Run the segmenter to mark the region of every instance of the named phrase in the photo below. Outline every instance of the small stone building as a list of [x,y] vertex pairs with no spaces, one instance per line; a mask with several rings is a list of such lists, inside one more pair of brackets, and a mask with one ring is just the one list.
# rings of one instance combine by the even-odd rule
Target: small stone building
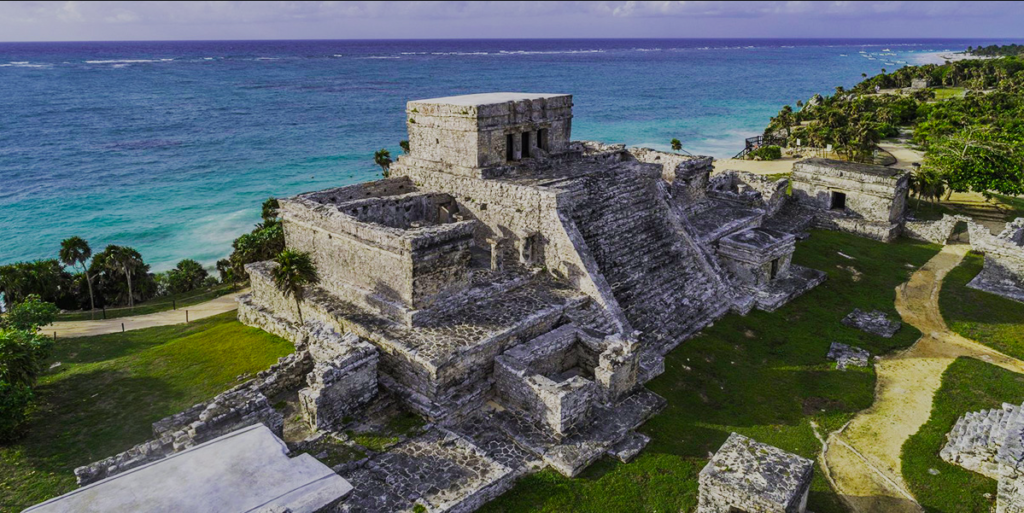
[[900,169],[820,158],[809,158],[794,164],[792,176],[792,197],[800,207],[814,213],[816,225],[821,228],[841,230],[888,242],[899,236],[905,216],[909,186],[910,174]]
[[914,78],[911,82],[911,89],[916,90],[920,90],[927,89],[930,85],[930,80],[927,78]]
[[697,513],[805,513],[813,471],[813,461],[761,443],[733,432],[723,445],[699,474],[699,496]]

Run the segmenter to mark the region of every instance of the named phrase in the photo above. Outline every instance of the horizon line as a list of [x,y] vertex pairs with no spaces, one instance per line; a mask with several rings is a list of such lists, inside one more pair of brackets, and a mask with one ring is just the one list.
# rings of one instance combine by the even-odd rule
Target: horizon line
[[113,40],[26,40],[8,41],[0,40],[0,44],[50,44],[73,43],[133,43],[162,42],[166,43],[191,42],[322,42],[363,41],[526,41],[593,41],[616,40],[671,40],[686,41],[709,40],[744,40],[831,41],[840,40],[863,41],[878,41],[963,40],[967,41],[974,40],[1024,41],[1024,38],[984,37],[906,37],[890,38],[868,37],[591,37],[569,38],[550,37],[480,38],[308,38],[216,39],[135,39]]

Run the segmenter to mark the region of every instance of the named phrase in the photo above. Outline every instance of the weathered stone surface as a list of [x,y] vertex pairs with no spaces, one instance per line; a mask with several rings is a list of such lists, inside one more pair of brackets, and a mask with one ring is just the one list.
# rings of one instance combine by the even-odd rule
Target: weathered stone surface
[[614,446],[608,451],[609,455],[613,456],[623,463],[628,463],[637,456],[650,441],[650,437],[641,433],[633,432]]
[[698,513],[730,513],[737,511],[764,513],[804,513],[813,471],[813,461],[756,441],[733,432],[723,445],[699,474],[699,488]]
[[792,176],[792,197],[798,205],[814,213],[817,227],[846,231],[889,242],[900,234],[904,222],[910,174],[900,169],[819,158],[809,158],[794,164]]
[[1024,459],[1024,407],[1004,403],[1001,408],[967,413],[958,419],[947,436],[947,442],[940,452],[940,457],[947,462],[998,480],[996,512],[1019,513],[1024,505],[1024,484],[1021,480],[1021,463]]
[[345,476],[356,487],[352,495],[337,507],[336,512],[351,512],[412,511],[417,503],[432,512],[471,512],[511,487],[517,474],[510,468],[491,458],[468,439],[451,431],[438,428],[394,447],[387,452],[375,456],[363,467]]
[[222,436],[155,462],[94,483],[26,510],[37,513],[114,513],[200,511],[238,512],[251,511],[286,511],[294,513],[311,513],[321,511],[335,504],[352,491],[352,485],[308,454],[302,454],[290,459],[286,445],[264,425],[255,425]]
[[852,312],[845,317],[841,321],[844,325],[886,338],[890,338],[899,330],[902,325],[900,321],[892,320],[883,312],[875,310],[868,312],[855,308]]
[[377,373],[378,351],[373,345],[351,333],[343,336],[337,334],[322,324],[319,329],[313,332],[309,351],[315,366],[307,376],[308,387],[298,391],[302,411],[311,427],[317,430],[328,430],[341,427],[342,419],[370,401],[377,392]]
[[828,359],[837,363],[837,369],[841,370],[845,370],[847,366],[853,365],[854,366],[866,367],[869,363],[870,353],[864,349],[847,345],[843,343],[833,342],[830,347],[827,357]]

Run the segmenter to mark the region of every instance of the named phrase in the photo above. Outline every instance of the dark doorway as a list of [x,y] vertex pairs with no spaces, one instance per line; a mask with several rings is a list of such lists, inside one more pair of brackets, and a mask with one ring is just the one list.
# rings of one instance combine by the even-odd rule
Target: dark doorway
[[514,134],[506,134],[506,161],[515,161],[515,154],[514,145],[515,141]]
[[945,244],[969,244],[970,240],[969,231],[967,223],[963,221],[958,221],[954,226]]
[[780,263],[780,259],[775,259],[771,261],[770,275],[770,279],[774,280],[777,276],[779,271]]
[[530,132],[524,132],[522,135],[522,147],[521,152],[523,158],[530,158]]
[[845,210],[846,206],[846,193],[832,191],[831,196],[830,209],[835,210]]

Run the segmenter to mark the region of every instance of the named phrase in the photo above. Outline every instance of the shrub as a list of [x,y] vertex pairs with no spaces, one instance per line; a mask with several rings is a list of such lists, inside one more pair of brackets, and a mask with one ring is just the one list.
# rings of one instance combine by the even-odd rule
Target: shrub
[[10,442],[17,438],[20,427],[27,417],[28,411],[33,399],[33,393],[29,386],[21,384],[11,384],[5,381],[0,381],[0,444]]
[[30,386],[34,384],[37,377],[45,368],[45,360],[49,357],[53,342],[47,337],[23,330],[9,329],[0,330],[0,381],[16,385],[23,385]]
[[751,159],[763,160],[768,161],[780,159],[782,156],[782,152],[779,146],[772,145],[759,148],[750,152]]
[[8,328],[18,330],[25,330],[33,332],[39,327],[51,324],[57,317],[58,309],[54,304],[42,301],[38,295],[29,295],[25,300],[14,305],[10,310],[0,321],[0,328]]

